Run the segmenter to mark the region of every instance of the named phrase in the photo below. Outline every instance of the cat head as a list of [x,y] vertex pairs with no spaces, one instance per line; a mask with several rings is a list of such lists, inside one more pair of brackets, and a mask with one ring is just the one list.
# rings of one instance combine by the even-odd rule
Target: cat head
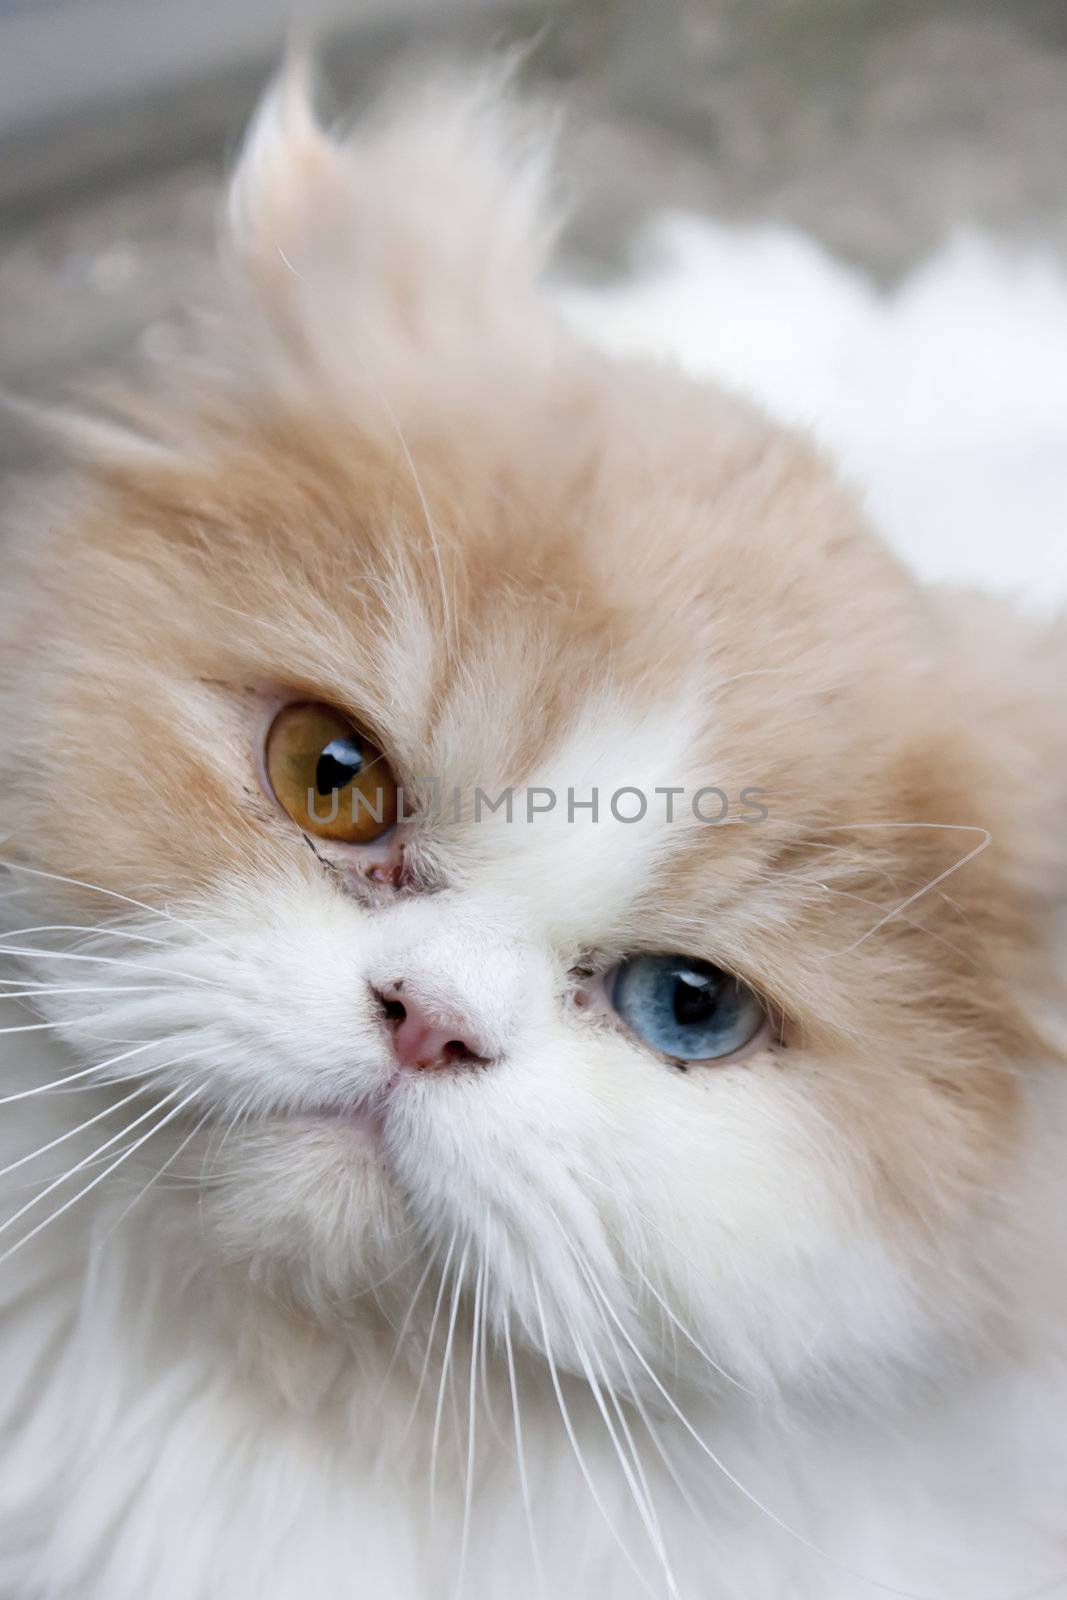
[[[196,1176],[201,1247],[330,1323],[369,1285],[389,1282],[424,1334],[438,1285],[455,1285],[489,1328],[572,1369],[651,1381],[675,1363],[704,1386],[876,1385],[928,1363],[991,1314],[998,1225],[990,1201],[1018,1156],[1021,1069],[1040,1055],[1033,1020],[1042,981],[1040,816],[1018,827],[1018,796],[1041,762],[1025,687],[966,667],[966,614],[923,592],[873,535],[819,453],[739,401],[648,363],[607,361],[565,328],[542,281],[554,229],[542,124],[494,73],[406,90],[342,141],[317,126],[298,73],[267,98],[233,182],[223,255],[227,289],[191,356],[135,402],[131,427],[92,435],[92,459],[16,535],[5,617],[1,826],[9,869],[8,948],[19,948],[85,1088],[144,1086],[136,1161]],[[141,1211],[178,1205],[162,1184]]]

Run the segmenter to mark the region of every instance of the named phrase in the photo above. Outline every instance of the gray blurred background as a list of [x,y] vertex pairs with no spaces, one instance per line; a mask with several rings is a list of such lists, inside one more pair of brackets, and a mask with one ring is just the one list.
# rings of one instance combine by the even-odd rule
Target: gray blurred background
[[[1067,0],[649,0],[89,0],[0,0],[0,383],[30,396],[61,394],[72,381],[115,361],[165,361],[209,257],[222,173],[292,23],[318,38],[335,107],[358,104],[390,62],[406,52],[467,52],[514,41],[527,44],[529,76],[566,89],[577,110],[566,143],[566,160],[582,202],[566,244],[572,270],[595,277],[623,271],[635,227],[652,208],[680,204],[732,219],[785,222],[799,227],[886,283],[964,222],[1004,239],[1067,250]],[[26,446],[0,421],[0,461],[12,464]]]

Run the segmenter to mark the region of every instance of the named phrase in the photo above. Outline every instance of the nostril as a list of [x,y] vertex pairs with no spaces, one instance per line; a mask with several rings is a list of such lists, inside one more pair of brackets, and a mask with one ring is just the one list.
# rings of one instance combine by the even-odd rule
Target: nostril
[[407,1017],[407,1008],[398,997],[403,987],[402,981],[395,981],[381,988],[373,984],[370,985],[371,995],[381,1014],[391,1024],[401,1024]]
[[453,1032],[459,1019],[451,1018],[451,1027],[445,1026],[410,995],[405,1003],[396,997],[404,985],[398,980],[379,988],[372,985],[372,992],[381,1016],[387,1028],[394,1056],[401,1068],[426,1069],[437,1067],[486,1064],[489,1058],[483,1055],[466,1039]]
[[442,1055],[447,1061],[458,1064],[463,1063],[484,1064],[485,1058],[473,1051],[464,1041],[457,1039],[447,1040],[442,1049]]

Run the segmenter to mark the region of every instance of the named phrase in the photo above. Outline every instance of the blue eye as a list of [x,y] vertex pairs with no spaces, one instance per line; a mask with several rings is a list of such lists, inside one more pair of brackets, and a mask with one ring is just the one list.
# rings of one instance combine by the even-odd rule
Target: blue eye
[[760,1001],[739,980],[708,963],[678,955],[643,955],[619,964],[610,989],[612,1006],[634,1034],[656,1051],[679,1062],[708,1061],[732,1055],[756,1038],[766,1017]]

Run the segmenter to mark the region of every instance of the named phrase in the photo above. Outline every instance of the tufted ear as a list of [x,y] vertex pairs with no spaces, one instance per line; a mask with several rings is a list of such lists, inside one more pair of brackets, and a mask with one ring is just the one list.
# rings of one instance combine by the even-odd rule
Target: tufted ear
[[393,88],[345,139],[328,134],[314,118],[307,65],[291,65],[267,95],[253,122],[231,185],[229,212],[230,253],[244,290],[286,337],[335,361],[349,334],[361,344],[384,327],[417,339],[450,331],[467,336],[493,319],[514,320],[529,314],[530,301],[554,237],[555,219],[547,194],[554,120],[516,99],[507,62],[464,75],[456,73]]
[[351,173],[344,152],[317,123],[312,108],[310,70],[305,58],[293,61],[263,97],[248,130],[230,186],[228,211],[229,233],[235,262],[264,294],[281,296],[289,277],[299,271],[289,252],[304,264],[332,256],[344,247],[344,224],[349,212]]

